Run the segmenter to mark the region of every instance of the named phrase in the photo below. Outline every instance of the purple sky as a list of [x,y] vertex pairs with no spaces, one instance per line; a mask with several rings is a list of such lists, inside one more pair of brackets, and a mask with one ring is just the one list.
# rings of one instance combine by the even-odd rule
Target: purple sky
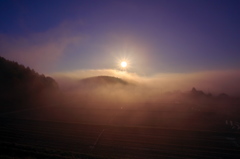
[[228,0],[112,0],[10,0],[0,0],[0,55],[8,59],[13,60],[30,67],[41,73],[50,73],[66,71],[94,69],[117,69],[117,63],[119,59],[127,58],[131,66],[128,71],[144,75],[152,75],[160,73],[186,73],[206,71],[236,70],[240,70],[240,1]]

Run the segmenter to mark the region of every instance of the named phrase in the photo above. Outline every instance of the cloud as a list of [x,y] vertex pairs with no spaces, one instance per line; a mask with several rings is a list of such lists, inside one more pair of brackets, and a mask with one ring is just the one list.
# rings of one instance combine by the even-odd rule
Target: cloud
[[50,29],[44,32],[34,33],[24,36],[16,36],[1,34],[0,37],[0,55],[8,59],[16,61],[32,68],[36,69],[36,71],[43,72],[48,70],[55,65],[59,58],[63,55],[66,48],[71,44],[77,44],[82,41],[83,37],[80,33],[72,31],[81,23],[76,23],[75,25],[65,22],[60,25],[56,28]]
[[173,91],[190,91],[194,87],[198,89],[202,90],[207,93],[209,92],[216,95],[220,93],[226,93],[232,95],[240,95],[240,85],[238,84],[240,80],[240,70],[213,71],[209,71],[192,73],[173,73],[157,74],[153,76],[149,77],[140,76],[137,74],[128,72],[124,72],[111,69],[104,69],[100,70],[78,70],[70,72],[64,72],[52,74],[52,75],[58,82],[63,89],[71,86],[75,87],[80,79],[90,77],[103,75],[116,77],[121,78],[127,81],[135,84],[143,91],[148,91],[153,92],[157,94],[164,92]]

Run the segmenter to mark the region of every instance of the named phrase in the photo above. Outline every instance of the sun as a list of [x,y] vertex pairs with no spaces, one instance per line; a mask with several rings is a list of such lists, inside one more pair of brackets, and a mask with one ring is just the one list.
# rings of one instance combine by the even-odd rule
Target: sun
[[123,71],[124,72],[132,68],[132,64],[129,58],[125,57],[121,57],[123,58],[116,58],[116,64],[117,70]]
[[127,66],[127,62],[126,61],[122,61],[121,63],[121,67],[124,68],[128,67]]

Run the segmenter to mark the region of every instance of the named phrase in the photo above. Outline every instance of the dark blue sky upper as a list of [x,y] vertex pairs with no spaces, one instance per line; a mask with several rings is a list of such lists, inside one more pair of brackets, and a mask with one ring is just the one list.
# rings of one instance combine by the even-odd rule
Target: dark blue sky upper
[[[127,57],[131,63],[131,71],[142,74],[152,74],[160,72],[190,72],[212,70],[240,69],[240,0],[233,1],[223,0],[140,0],[48,0],[44,1],[36,0],[0,0],[0,56],[6,57],[24,64],[43,72],[55,72],[82,69],[115,69],[116,58],[120,58]],[[25,59],[31,54],[25,54],[26,51],[35,51],[29,48],[43,49],[45,53],[38,56],[47,56],[38,60],[45,66],[37,65]],[[54,52],[53,50],[59,51],[53,60],[47,62],[48,55]],[[57,48],[64,47],[60,50],[56,49],[51,49],[50,45]],[[56,44],[52,41],[59,41]]]

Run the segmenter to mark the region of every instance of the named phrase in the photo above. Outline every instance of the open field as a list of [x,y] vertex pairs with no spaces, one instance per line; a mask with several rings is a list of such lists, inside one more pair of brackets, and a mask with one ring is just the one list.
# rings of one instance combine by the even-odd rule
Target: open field
[[65,108],[67,107],[52,107],[41,109],[23,111],[2,115],[0,119],[1,123],[0,127],[1,155],[11,157],[18,156],[37,158],[202,158],[240,158],[239,131],[233,130],[225,124],[225,116],[215,114],[210,112],[192,111],[187,110],[181,111],[175,111],[169,107],[166,109],[147,109],[142,107],[136,108],[124,106],[112,108],[80,107]]

